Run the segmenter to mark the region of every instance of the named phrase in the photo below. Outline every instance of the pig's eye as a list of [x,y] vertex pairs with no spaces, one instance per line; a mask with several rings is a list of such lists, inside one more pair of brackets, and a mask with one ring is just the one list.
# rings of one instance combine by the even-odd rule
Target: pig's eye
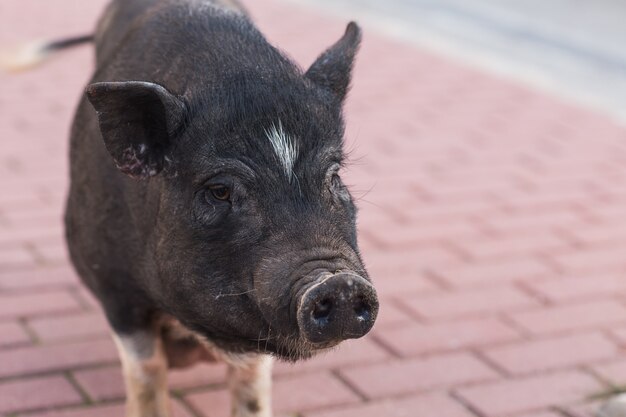
[[208,187],[208,194],[213,198],[220,201],[229,201],[231,194],[230,188],[225,185],[221,184],[216,184]]

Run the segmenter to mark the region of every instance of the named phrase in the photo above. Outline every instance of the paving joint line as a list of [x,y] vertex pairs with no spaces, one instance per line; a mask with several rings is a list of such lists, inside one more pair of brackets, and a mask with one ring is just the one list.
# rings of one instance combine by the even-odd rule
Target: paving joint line
[[402,354],[394,349],[391,345],[386,342],[380,337],[376,334],[373,334],[370,339],[375,342],[375,343],[389,354],[395,359],[399,359],[404,358]]
[[450,397],[458,403],[468,411],[478,417],[488,417],[487,415],[482,413],[477,407],[473,406],[470,402],[466,400],[457,392],[454,387],[449,393]]
[[82,399],[84,404],[87,406],[94,404],[94,401],[88,393],[79,383],[74,376],[70,370],[64,370],[63,374],[73,388],[78,392]]
[[362,402],[367,403],[371,401],[371,400],[365,393],[360,390],[356,384],[354,384],[342,375],[339,369],[330,369],[330,373],[344,385],[360,398]]
[[486,354],[481,351],[479,347],[475,346],[467,350],[468,353],[470,353],[477,359],[499,374],[499,376],[507,380],[515,377],[515,375],[511,373],[491,359]]

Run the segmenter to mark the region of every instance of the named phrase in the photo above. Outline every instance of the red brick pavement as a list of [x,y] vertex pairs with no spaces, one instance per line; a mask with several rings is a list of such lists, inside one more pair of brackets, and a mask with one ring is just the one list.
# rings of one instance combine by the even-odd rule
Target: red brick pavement
[[[548,417],[589,415],[596,404],[589,397],[626,383],[626,181],[626,131],[599,115],[522,86],[452,62],[430,52],[384,38],[367,29],[348,106],[348,143],[353,160],[346,172],[361,205],[360,224],[362,249],[382,298],[380,319],[374,331],[363,340],[350,342],[336,352],[298,365],[277,364],[275,375],[275,404],[278,414],[311,417]],[[120,416],[123,392],[117,359],[99,309],[68,267],[60,219],[67,182],[67,136],[73,108],[91,71],[90,48],[79,48],[34,71],[0,78],[0,416],[73,417]],[[0,39],[4,42],[89,32],[104,0],[23,1],[0,4]],[[277,0],[247,2],[267,36],[305,65],[340,35],[345,23]],[[228,408],[222,365],[206,365],[171,375],[178,416],[226,417]]]

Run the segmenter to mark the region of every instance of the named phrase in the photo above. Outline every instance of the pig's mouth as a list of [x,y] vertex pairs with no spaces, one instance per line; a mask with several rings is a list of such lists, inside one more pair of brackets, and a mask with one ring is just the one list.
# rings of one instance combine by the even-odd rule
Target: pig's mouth
[[225,352],[236,353],[249,353],[268,354],[285,361],[292,362],[311,358],[317,354],[331,349],[339,344],[342,340],[336,340],[324,343],[311,343],[301,337],[287,336],[278,335],[262,336],[255,339],[246,339],[219,337],[213,334],[195,333],[198,340],[205,344],[214,345],[221,350]]
[[251,353],[268,354],[285,361],[292,362],[310,358],[317,354],[328,350],[340,343],[338,341],[322,344],[312,344],[300,337],[273,335],[269,337],[261,336],[255,339],[228,337],[224,335],[217,335],[210,331],[204,331],[192,330],[170,315],[164,315],[160,318],[162,336],[164,340],[170,366],[175,367],[185,367],[199,360],[212,360],[227,357],[231,354],[246,354]]
[[268,347],[263,346],[261,349],[257,349],[257,353],[268,353],[273,355],[282,360],[290,362],[294,362],[311,358],[317,354],[327,351],[338,345],[342,340],[338,340],[319,344],[313,344],[301,338],[285,337],[276,337]]
[[[358,264],[335,258],[330,260],[320,259],[299,263],[296,268],[284,268],[284,262],[281,271],[275,268],[281,262],[273,262],[259,274],[253,276],[254,290],[238,294],[240,306],[246,306],[246,313],[239,316],[232,315],[223,327],[216,323],[197,321],[193,327],[203,338],[224,351],[235,353],[252,353],[269,354],[283,360],[292,362],[309,358],[334,347],[344,340],[363,337],[372,328],[378,312],[378,302],[375,289],[366,278],[367,274]],[[279,286],[286,282],[290,282],[287,290]],[[289,269],[289,275],[283,275],[285,269]]]

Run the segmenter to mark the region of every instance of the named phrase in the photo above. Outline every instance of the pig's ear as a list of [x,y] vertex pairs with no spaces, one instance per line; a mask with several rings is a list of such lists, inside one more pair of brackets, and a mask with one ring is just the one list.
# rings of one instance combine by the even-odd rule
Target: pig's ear
[[318,57],[305,74],[314,83],[331,91],[343,102],[350,85],[351,74],[355,56],[361,41],[361,28],[354,22],[350,22],[347,26],[345,33],[342,38]]
[[184,103],[161,86],[153,83],[134,81],[125,82],[102,82],[89,85],[86,90],[86,95],[97,112],[100,128],[105,145],[120,170],[131,177],[146,178],[157,174],[163,169],[173,137],[182,124],[184,117]]

